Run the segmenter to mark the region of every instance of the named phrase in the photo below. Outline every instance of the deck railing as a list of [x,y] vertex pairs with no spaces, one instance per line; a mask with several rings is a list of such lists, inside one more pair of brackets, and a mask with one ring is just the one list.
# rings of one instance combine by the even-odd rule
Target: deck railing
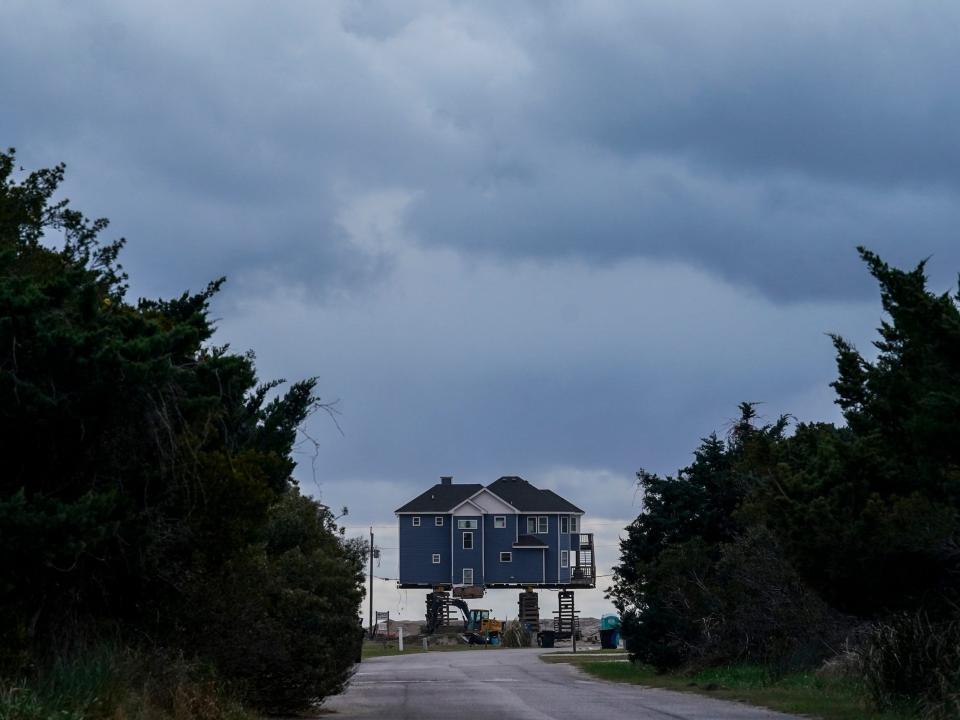
[[571,584],[591,587],[595,586],[596,569],[595,565],[594,542],[592,533],[580,533],[576,545],[576,549],[571,549],[571,555],[574,560],[571,564]]

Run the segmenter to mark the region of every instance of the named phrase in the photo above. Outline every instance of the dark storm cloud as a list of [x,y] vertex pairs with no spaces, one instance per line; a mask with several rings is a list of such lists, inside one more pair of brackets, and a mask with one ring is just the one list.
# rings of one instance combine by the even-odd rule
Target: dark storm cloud
[[[67,160],[81,173],[70,193],[114,218],[117,230],[135,236],[127,263],[165,273],[166,283],[197,285],[212,274],[278,278],[323,287],[341,274],[349,283],[375,272],[345,242],[333,217],[344,198],[372,189],[395,187],[417,193],[407,229],[425,242],[496,255],[612,262],[631,257],[678,258],[782,300],[864,296],[870,283],[857,279],[853,244],[864,243],[901,261],[933,254],[955,266],[960,148],[960,98],[950,77],[960,60],[960,9],[947,3],[810,3],[794,8],[762,2],[526,4],[397,3],[203,4],[151,8],[106,2],[93,5],[15,3],[5,6],[0,64],[8,110],[0,121],[6,143],[21,146],[25,162]],[[178,246],[203,253],[189,262],[170,261]]]

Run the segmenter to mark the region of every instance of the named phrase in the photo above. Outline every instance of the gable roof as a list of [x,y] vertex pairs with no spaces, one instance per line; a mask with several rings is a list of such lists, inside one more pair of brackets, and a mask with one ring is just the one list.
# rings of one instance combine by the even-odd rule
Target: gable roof
[[454,484],[437,484],[396,510],[395,513],[418,512],[447,512],[469,498],[484,487],[480,484]]
[[485,489],[520,512],[556,512],[583,513],[584,511],[550,490],[538,489],[519,476],[503,476],[485,488],[480,484],[437,484],[396,510],[395,513],[413,513],[450,512]]
[[517,476],[504,476],[488,486],[489,490],[519,510],[533,512],[560,512],[583,513],[581,509],[571,503],[550,490],[538,489],[522,478]]

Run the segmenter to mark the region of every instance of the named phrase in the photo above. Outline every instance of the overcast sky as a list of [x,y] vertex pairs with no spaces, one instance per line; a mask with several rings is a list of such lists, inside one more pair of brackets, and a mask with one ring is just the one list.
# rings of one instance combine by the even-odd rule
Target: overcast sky
[[[960,91],[960,5],[952,0],[772,3],[765,0],[532,2],[71,2],[0,0],[0,144],[15,147],[26,168],[68,163],[66,193],[87,215],[111,217],[110,237],[124,236],[133,295],[171,296],[225,274],[229,281],[215,305],[221,343],[256,351],[261,378],[317,376],[324,399],[339,399],[341,434],[324,416],[310,422],[320,453],[304,455],[298,474],[304,488],[332,506],[348,505],[351,534],[373,524],[384,549],[378,576],[396,577],[395,509],[448,473],[458,481],[487,483],[511,473],[557,491],[587,511],[583,530],[596,530],[603,573],[616,561],[617,531],[637,513],[635,470],[672,472],[686,463],[700,436],[727,428],[741,400],[757,401],[767,419],[786,411],[803,420],[839,420],[828,384],[835,374],[828,332],[839,332],[866,349],[880,320],[879,295],[853,249],[864,243],[894,263],[910,266],[929,255],[932,285],[947,291],[960,269]],[[413,619],[422,612],[422,596],[381,580],[376,606]],[[498,591],[485,601],[502,615],[515,614],[515,595]],[[609,607],[597,591],[578,600],[588,615]],[[545,615],[556,601],[545,593]]]

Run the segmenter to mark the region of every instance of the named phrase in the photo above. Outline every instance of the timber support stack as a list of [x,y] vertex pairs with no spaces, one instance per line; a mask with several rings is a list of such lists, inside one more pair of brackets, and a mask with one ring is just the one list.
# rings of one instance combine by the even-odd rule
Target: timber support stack
[[574,591],[562,591],[558,593],[559,603],[559,609],[554,612],[554,629],[556,639],[569,639],[574,637],[574,633],[578,631],[577,614],[580,612],[574,609]]
[[531,632],[536,633],[540,632],[539,602],[537,593],[528,588],[519,594],[519,603],[518,618],[521,624]]

